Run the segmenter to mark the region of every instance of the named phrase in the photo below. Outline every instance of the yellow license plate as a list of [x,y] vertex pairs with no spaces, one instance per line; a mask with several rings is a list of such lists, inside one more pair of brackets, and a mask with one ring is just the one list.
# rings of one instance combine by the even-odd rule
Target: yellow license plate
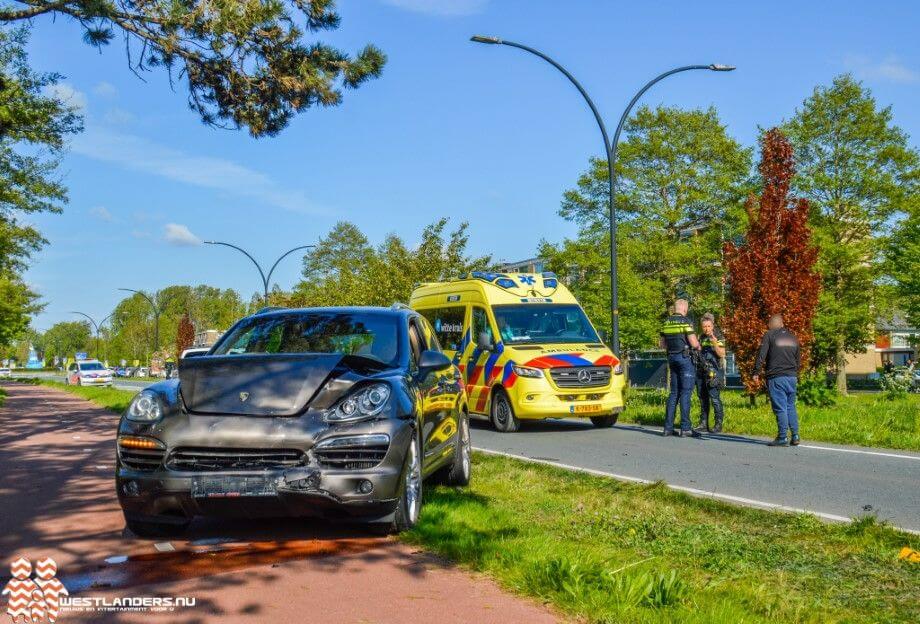
[[579,414],[590,413],[596,413],[601,411],[602,407],[598,404],[583,404],[579,405],[575,405],[571,406],[571,413]]

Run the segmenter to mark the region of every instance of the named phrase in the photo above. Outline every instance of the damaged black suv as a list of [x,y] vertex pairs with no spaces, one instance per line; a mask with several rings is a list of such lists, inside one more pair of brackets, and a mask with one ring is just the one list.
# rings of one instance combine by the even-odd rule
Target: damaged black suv
[[239,320],[208,353],[180,361],[178,378],[157,383],[138,393],[120,420],[117,441],[116,488],[129,530],[140,535],[163,535],[183,530],[194,516],[316,516],[373,522],[389,531],[402,531],[416,524],[422,503],[423,480],[433,476],[452,485],[466,485],[471,475],[470,436],[465,393],[458,370],[442,352],[432,328],[422,316],[401,306],[390,308],[271,309]]

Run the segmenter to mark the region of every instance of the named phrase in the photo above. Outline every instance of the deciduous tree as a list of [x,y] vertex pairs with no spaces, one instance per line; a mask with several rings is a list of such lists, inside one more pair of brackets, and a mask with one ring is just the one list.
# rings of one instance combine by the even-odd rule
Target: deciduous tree
[[812,325],[818,302],[821,279],[815,268],[818,252],[812,241],[812,233],[808,223],[809,203],[803,199],[789,197],[789,190],[794,171],[792,146],[779,130],[771,129],[762,136],[762,153],[759,170],[763,186],[760,197],[750,196],[745,204],[749,224],[742,243],[727,242],[725,246],[725,263],[728,274],[728,301],[723,323],[744,384],[752,398],[761,387],[752,378],[756,355],[770,314],[782,313],[787,327],[798,337],[801,344],[804,363],[808,361],[813,340]]
[[[625,126],[625,139],[620,143],[617,164],[618,262],[621,320],[621,342],[625,349],[647,348],[656,345],[660,318],[677,295],[689,297],[695,310],[720,310],[722,299],[720,259],[722,242],[744,222],[739,207],[747,189],[752,154],[728,135],[715,110],[685,110],[669,107],[641,107]],[[606,160],[592,159],[589,170],[580,177],[576,188],[565,192],[560,214],[579,225],[578,237],[558,245],[543,244],[540,254],[547,257],[550,269],[566,277],[596,325],[610,329],[608,209],[608,172]]]
[[818,87],[783,127],[795,150],[798,171],[793,181],[793,192],[809,200],[811,208],[810,219],[820,251],[818,269],[823,276],[823,287],[817,316],[815,320],[815,365],[836,370],[838,390],[846,392],[845,362],[847,353],[862,352],[871,341],[878,308],[877,298],[886,235],[893,221],[916,208],[920,199],[920,158],[915,150],[909,147],[907,134],[895,125],[890,107],[879,107],[869,90],[849,75],[836,77],[831,85]]
[[14,6],[0,7],[0,22],[15,22],[46,14],[72,18],[82,27],[84,42],[100,49],[122,36],[131,69],[136,72],[163,67],[172,79],[183,79],[187,85],[189,105],[207,125],[248,129],[253,136],[274,135],[285,127],[293,115],[315,105],[330,106],[341,103],[342,87],[355,88],[368,79],[380,76],[386,55],[370,44],[353,58],[336,48],[317,41],[308,41],[307,33],[336,29],[341,24],[332,0],[223,0],[219,2],[156,0],[16,0]]
[[194,342],[195,336],[195,327],[190,318],[188,313],[184,313],[179,321],[177,330],[176,347],[176,358],[180,357],[185,350],[191,347]]

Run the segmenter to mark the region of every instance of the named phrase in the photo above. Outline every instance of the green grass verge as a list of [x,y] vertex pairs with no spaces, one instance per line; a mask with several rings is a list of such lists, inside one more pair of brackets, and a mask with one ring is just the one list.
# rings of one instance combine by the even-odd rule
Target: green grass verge
[[644,487],[500,457],[475,455],[473,483],[469,489],[428,488],[420,524],[404,538],[491,576],[508,588],[550,603],[576,619],[596,622],[916,622],[920,586],[920,565],[897,559],[902,546],[920,547],[920,538],[880,526],[870,517],[845,525],[827,525],[813,516],[786,514],[736,507],[675,492],[660,484]]
[[19,378],[14,381],[34,385],[42,385],[61,389],[89,400],[113,412],[120,414],[124,412],[137,391],[124,390],[110,387],[93,387],[73,386],[57,381],[40,378]]
[[[428,487],[420,524],[402,538],[490,576],[508,589],[538,599],[579,620],[591,622],[916,622],[920,584],[920,564],[897,559],[903,546],[920,549],[920,537],[890,529],[869,517],[846,524],[827,524],[810,515],[792,515],[733,506],[672,491],[662,484],[637,485],[479,453],[474,456],[474,476],[471,488]],[[40,384],[66,389],[115,412],[122,412],[135,392],[106,388],[79,388],[39,379]]]
[[5,391],[1,386],[0,388],[0,407],[2,407],[5,401],[6,395],[7,395]]
[[[799,402],[800,433],[803,439],[864,446],[920,450],[920,395],[910,395],[904,399],[892,400],[882,393],[867,393],[838,397],[835,405],[827,407],[810,407]],[[751,407],[747,397],[738,391],[722,391],[725,410],[724,431],[730,433],[775,436],[777,432],[775,418],[765,397],[758,397],[757,406]],[[663,426],[667,393],[659,390],[630,390],[626,409],[619,421],[655,426]],[[699,404],[694,393],[691,415],[695,427],[699,422]]]

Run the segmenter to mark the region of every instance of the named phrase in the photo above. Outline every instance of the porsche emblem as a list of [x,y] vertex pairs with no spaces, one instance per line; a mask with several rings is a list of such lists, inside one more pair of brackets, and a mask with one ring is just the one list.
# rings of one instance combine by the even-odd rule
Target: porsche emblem
[[239,398],[241,402],[246,402],[250,396],[249,392],[240,392],[239,394]]

